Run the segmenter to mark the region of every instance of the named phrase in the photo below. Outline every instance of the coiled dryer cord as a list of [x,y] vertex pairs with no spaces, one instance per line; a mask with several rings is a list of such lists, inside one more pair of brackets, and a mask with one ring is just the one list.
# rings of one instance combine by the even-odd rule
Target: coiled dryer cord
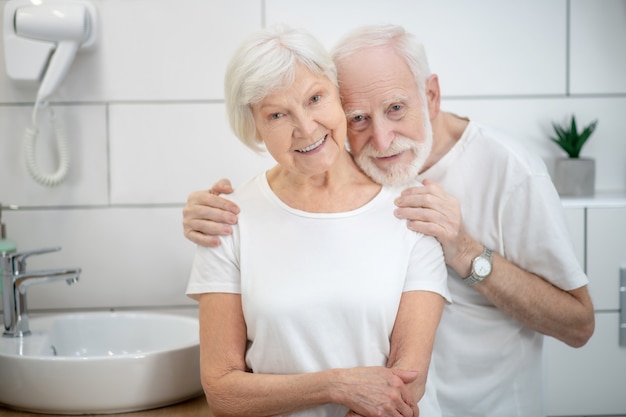
[[37,113],[40,106],[39,103],[35,103],[32,118],[32,127],[25,129],[23,147],[24,145],[25,160],[28,171],[33,179],[40,184],[45,186],[52,187],[56,186],[63,182],[67,175],[69,166],[69,150],[67,136],[64,128],[57,119],[52,107],[44,105],[41,107],[48,107],[50,115],[50,119],[55,138],[57,154],[59,164],[57,170],[53,173],[42,173],[36,159],[36,143],[39,132],[37,125]]

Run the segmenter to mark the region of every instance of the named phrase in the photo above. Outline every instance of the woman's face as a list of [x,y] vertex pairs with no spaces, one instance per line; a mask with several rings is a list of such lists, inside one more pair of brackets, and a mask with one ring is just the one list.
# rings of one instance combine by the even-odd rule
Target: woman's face
[[337,89],[327,77],[314,74],[302,65],[297,65],[294,81],[289,87],[272,92],[252,107],[258,139],[263,141],[268,151],[282,167],[299,174],[314,175],[327,171],[345,148],[347,123],[341,104]]

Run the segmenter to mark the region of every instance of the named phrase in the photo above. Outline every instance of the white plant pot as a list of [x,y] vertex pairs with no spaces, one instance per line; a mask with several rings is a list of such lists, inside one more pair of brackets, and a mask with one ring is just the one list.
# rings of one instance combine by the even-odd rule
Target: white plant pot
[[593,196],[595,189],[595,160],[590,158],[563,158],[555,160],[555,169],[554,182],[558,193],[562,196]]

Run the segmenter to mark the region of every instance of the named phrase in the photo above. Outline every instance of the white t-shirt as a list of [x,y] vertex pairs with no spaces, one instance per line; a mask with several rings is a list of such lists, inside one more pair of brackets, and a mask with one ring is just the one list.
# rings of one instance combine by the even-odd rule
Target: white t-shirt
[[[287,207],[270,189],[264,173],[238,188],[230,197],[241,209],[238,223],[231,236],[222,238],[222,244],[216,248],[198,247],[187,290],[188,295],[210,292],[240,293],[249,342],[245,360],[248,366],[256,373],[291,374],[360,366],[385,366],[390,349],[390,338],[403,291],[421,290],[439,293],[448,300],[447,275],[440,244],[433,238],[409,231],[404,222],[393,217],[394,201],[400,190],[383,188],[375,198],[356,210],[339,213],[309,213]],[[419,404],[423,416],[441,416],[434,389],[429,376],[426,393]],[[344,416],[348,409],[335,405],[325,405],[294,414],[300,416]]]
[[[543,162],[500,133],[470,122],[461,139],[443,158],[419,178],[437,182],[460,201],[465,226],[472,237],[522,268],[544,278],[561,289],[570,290],[586,285],[588,281],[575,256],[566,226],[561,203]],[[537,417],[544,416],[541,367],[543,336],[503,313],[478,292],[462,282],[458,275],[449,268],[450,277],[448,283],[455,303],[446,306],[438,331],[434,353],[438,379],[437,384],[439,402],[445,417]]]

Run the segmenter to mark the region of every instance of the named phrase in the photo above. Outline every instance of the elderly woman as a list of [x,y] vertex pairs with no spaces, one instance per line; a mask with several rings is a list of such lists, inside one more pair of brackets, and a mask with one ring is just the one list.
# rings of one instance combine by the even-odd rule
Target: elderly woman
[[238,224],[218,248],[198,247],[186,294],[199,301],[201,360],[201,372],[204,390],[211,409],[216,416],[266,416],[287,414],[301,416],[412,416],[420,414],[429,417],[441,415],[428,374],[436,329],[445,303],[449,297],[441,245],[433,238],[407,230],[403,222],[392,215],[398,189],[381,187],[359,170],[346,148],[346,121],[338,93],[335,67],[329,55],[317,41],[304,32],[279,26],[256,33],[238,49],[226,71],[225,98],[231,127],[242,142],[255,150],[267,149],[278,164],[239,187],[231,196],[241,209]]

